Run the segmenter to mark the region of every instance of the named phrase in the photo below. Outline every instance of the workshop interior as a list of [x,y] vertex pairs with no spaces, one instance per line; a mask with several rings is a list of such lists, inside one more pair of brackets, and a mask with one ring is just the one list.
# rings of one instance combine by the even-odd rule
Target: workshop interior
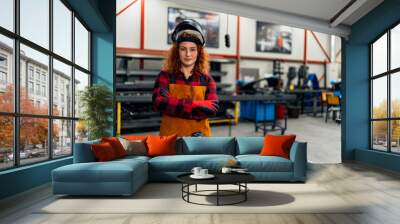
[[[267,219],[280,223],[398,223],[399,185],[400,157],[400,0],[300,0],[245,1],[234,0],[0,0],[0,223],[97,223],[103,218],[120,223],[247,223],[261,223]],[[231,185],[232,189],[223,189],[224,185]]]

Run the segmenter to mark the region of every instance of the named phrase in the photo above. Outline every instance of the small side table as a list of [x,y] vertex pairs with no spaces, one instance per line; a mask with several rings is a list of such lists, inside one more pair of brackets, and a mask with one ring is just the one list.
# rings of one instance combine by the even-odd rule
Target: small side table
[[[191,173],[179,175],[177,178],[182,184],[181,190],[182,194],[182,199],[189,203],[201,205],[214,205],[219,206],[228,205],[232,205],[240,203],[247,201],[247,194],[249,190],[246,184],[255,180],[255,178],[253,175],[246,173],[233,173],[223,174],[221,173],[213,174],[215,177],[211,179],[194,179],[190,177]],[[194,202],[190,200],[191,196],[216,197],[216,204],[206,204]],[[225,203],[221,202],[222,197],[231,197],[233,196],[242,196],[239,200],[229,203]],[[196,186],[201,184],[206,185],[214,185],[216,186],[215,190],[198,190]],[[234,185],[238,186],[237,190],[226,190],[220,189],[220,185]],[[190,186],[195,185],[195,191],[190,191]],[[217,194],[212,195],[203,193],[214,192]]]

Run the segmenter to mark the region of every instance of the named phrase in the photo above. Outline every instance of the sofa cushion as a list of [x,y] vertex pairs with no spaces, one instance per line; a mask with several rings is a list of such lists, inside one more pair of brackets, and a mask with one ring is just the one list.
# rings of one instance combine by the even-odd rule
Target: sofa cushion
[[182,137],[182,143],[181,152],[177,152],[177,154],[193,155],[206,154],[219,154],[234,155],[235,151],[235,142],[233,137]]
[[262,149],[260,155],[265,156],[278,156],[290,159],[290,150],[293,143],[295,141],[296,135],[269,135],[267,134],[264,139],[264,144]]
[[128,182],[132,181],[132,177],[134,172],[139,172],[148,171],[143,167],[147,166],[146,162],[140,160],[132,159],[130,161],[124,160],[118,160],[106,162],[79,163],[63,166],[53,170],[53,181],[64,182]]
[[251,154],[259,154],[263,146],[264,138],[265,137],[236,137],[236,155]]
[[176,143],[177,135],[175,134],[176,135],[164,136],[148,136],[146,140],[147,145],[148,149],[148,156],[152,157],[156,156],[171,155],[175,155],[176,153]]
[[114,151],[117,158],[121,158],[126,156],[126,152],[123,146],[117,137],[104,137],[100,139],[102,140],[100,141],[104,142],[108,142],[112,147]]
[[149,170],[154,172],[155,171],[159,171],[168,172],[172,171],[177,172],[191,172],[192,167],[202,167],[208,169],[213,172],[219,171],[227,162],[227,161],[231,159],[236,159],[230,155],[222,155],[210,154],[208,155],[184,155],[164,156],[154,157],[149,160]]
[[115,151],[112,146],[109,142],[104,142],[97,144],[93,144],[91,145],[91,149],[96,159],[96,161],[100,161],[101,162],[113,160],[118,158]]
[[247,168],[249,172],[292,172],[293,170],[293,163],[289,160],[282,157],[275,156],[271,156],[249,155],[239,155],[235,157],[238,161],[241,168]]
[[144,141],[140,140],[127,140],[123,138],[119,138],[120,141],[126,152],[126,155],[138,155],[143,156],[147,155],[147,151],[146,144]]

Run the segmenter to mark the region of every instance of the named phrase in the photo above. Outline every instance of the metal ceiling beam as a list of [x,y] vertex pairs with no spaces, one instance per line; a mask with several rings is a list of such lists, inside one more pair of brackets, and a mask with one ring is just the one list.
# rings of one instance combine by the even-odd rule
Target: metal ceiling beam
[[343,9],[339,11],[339,13],[334,16],[330,21],[330,25],[331,27],[335,27],[337,26],[344,21],[349,17],[356,11],[364,5],[369,0],[354,0],[356,1],[351,1],[350,4],[346,5]]
[[216,0],[167,0],[170,2],[174,2],[180,5],[186,5],[189,7],[194,7],[206,10],[213,11],[235,15],[243,17],[251,18],[256,20],[294,27],[311,30],[343,37],[347,37],[350,33],[350,27],[345,25],[338,25],[334,27],[329,26],[331,22],[320,19],[313,18],[286,12],[272,9],[253,6],[245,4],[223,0],[214,1]]

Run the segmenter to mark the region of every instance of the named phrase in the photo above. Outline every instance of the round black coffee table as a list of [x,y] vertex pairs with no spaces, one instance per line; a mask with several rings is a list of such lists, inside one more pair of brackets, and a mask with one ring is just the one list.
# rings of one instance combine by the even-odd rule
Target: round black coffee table
[[[246,173],[231,173],[225,174],[219,173],[213,174],[215,177],[211,179],[194,179],[190,177],[191,173],[188,174],[183,174],[178,176],[176,179],[182,183],[182,189],[181,187],[182,195],[182,199],[187,202],[190,203],[202,205],[217,205],[217,206],[238,204],[247,200],[247,193],[249,190],[246,184],[255,180],[255,178],[253,175]],[[207,204],[197,203],[190,200],[190,196],[216,197],[216,204]],[[229,197],[232,196],[241,196],[239,200],[229,203],[220,203],[221,197]],[[216,190],[198,190],[196,185],[216,185]],[[220,185],[234,185],[238,186],[238,190],[226,190],[220,189]],[[192,185],[196,186],[194,191],[190,191],[190,186],[194,186]],[[215,192],[215,194],[206,194],[204,193]]]

